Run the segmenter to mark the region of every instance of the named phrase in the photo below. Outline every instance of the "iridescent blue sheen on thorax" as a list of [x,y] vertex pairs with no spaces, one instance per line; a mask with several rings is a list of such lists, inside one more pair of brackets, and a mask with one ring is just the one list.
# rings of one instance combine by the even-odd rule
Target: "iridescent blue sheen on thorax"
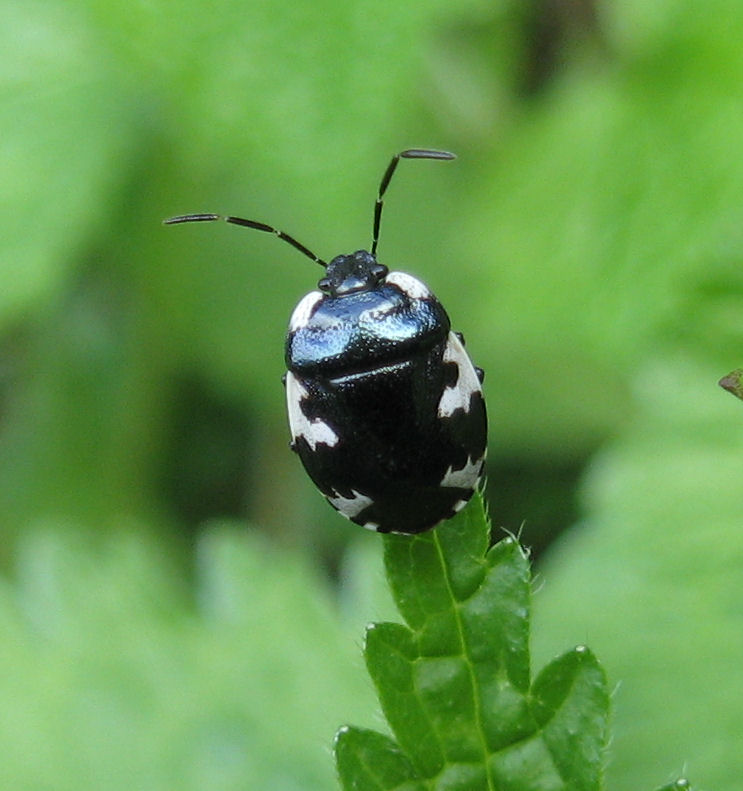
[[411,299],[393,284],[380,283],[369,289],[358,290],[336,297],[326,296],[320,303],[307,324],[288,337],[286,347],[286,362],[289,370],[305,373],[317,372],[328,376],[337,371],[349,372],[361,366],[367,370],[404,359],[418,356],[446,338],[450,329],[450,322],[445,310],[434,296],[424,299]]

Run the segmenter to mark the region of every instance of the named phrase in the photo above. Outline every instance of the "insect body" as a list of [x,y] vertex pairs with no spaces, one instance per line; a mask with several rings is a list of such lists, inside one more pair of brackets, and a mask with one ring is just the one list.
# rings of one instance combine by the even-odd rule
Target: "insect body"
[[[226,221],[275,234],[327,269],[316,290],[303,297],[291,315],[285,349],[287,372],[285,381],[292,449],[296,451],[310,477],[335,509],[356,523],[381,532],[418,533],[427,530],[462,508],[470,499],[482,475],[486,446],[486,413],[481,387],[482,371],[472,366],[461,335],[451,331],[449,317],[439,301],[421,281],[403,272],[391,271],[376,259],[383,196],[400,158],[453,159],[452,153],[422,149],[402,151],[392,159],[381,181],[375,208],[371,252],[362,250],[324,262],[289,235],[263,223],[228,216]],[[205,214],[174,217],[166,223],[216,220],[219,215]]]

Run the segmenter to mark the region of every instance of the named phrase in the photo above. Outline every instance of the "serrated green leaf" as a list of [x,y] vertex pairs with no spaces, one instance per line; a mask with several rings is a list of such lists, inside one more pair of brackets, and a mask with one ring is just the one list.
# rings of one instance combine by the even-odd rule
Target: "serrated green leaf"
[[415,772],[409,760],[396,743],[388,737],[371,730],[346,727],[337,732],[335,743],[335,753],[339,775],[346,788],[362,788],[395,791],[426,791],[426,785],[415,778]]
[[441,771],[445,763],[445,755],[433,723],[418,694],[414,667],[419,655],[413,634],[405,626],[390,623],[372,625],[367,631],[365,649],[365,655],[370,674],[375,682],[382,707],[385,712],[396,711],[398,715],[393,728],[401,745],[406,751],[421,777],[430,777]]
[[[385,536],[385,561],[392,594],[407,624],[373,624],[367,631],[365,658],[384,712],[400,748],[406,753],[416,773],[412,777],[434,791],[597,791],[601,785],[609,703],[604,674],[593,655],[586,648],[577,648],[549,664],[530,688],[529,645],[530,569],[525,553],[514,539],[508,537],[488,550],[489,530],[481,497],[476,497],[467,509],[437,529],[418,536]],[[360,768],[354,772],[347,763],[341,777],[345,789],[386,789],[392,786],[372,785]]]
[[542,670],[532,688],[533,712],[540,725],[543,740],[549,751],[562,779],[575,791],[600,788],[603,765],[603,751],[607,738],[607,713],[609,706],[605,675],[594,655],[586,647],[580,646],[555,660]]

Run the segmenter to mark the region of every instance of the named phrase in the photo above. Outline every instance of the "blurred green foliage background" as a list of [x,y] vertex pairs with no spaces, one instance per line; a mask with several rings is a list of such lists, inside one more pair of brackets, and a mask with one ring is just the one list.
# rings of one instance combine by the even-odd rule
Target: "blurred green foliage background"
[[381,586],[378,542],[337,517],[313,490],[287,446],[282,387],[282,340],[291,308],[319,277],[319,269],[270,236],[222,225],[163,228],[161,218],[189,211],[226,212],[274,223],[326,258],[368,245],[376,185],[392,153],[409,146],[446,147],[460,154],[456,163],[403,163],[388,194],[379,253],[383,263],[417,274],[433,286],[483,368],[491,421],[489,500],[494,523],[521,534],[540,556],[542,585],[535,599],[535,663],[580,641],[592,645],[617,685],[608,785],[615,791],[648,788],[685,770],[701,788],[733,791],[743,773],[743,537],[741,533],[742,408],[715,381],[743,361],[743,11],[739,1],[423,0],[295,0],[289,3],[171,0],[0,0],[0,273],[0,564],[0,781],[12,789],[333,789],[330,741],[339,724],[379,725],[357,646],[364,622],[390,614]]

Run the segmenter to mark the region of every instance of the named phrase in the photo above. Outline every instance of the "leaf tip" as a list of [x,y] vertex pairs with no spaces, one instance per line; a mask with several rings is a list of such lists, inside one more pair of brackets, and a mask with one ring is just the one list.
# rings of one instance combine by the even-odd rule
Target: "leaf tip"
[[583,662],[590,661],[594,662],[598,664],[598,660],[592,650],[586,644],[578,644],[573,648],[572,652],[578,660]]
[[720,379],[718,383],[720,387],[726,390],[739,399],[743,399],[743,369],[739,368],[732,371],[728,374]]
[[366,652],[369,639],[371,635],[377,627],[377,623],[371,622],[366,625],[364,632],[364,635],[362,645],[362,651]]

